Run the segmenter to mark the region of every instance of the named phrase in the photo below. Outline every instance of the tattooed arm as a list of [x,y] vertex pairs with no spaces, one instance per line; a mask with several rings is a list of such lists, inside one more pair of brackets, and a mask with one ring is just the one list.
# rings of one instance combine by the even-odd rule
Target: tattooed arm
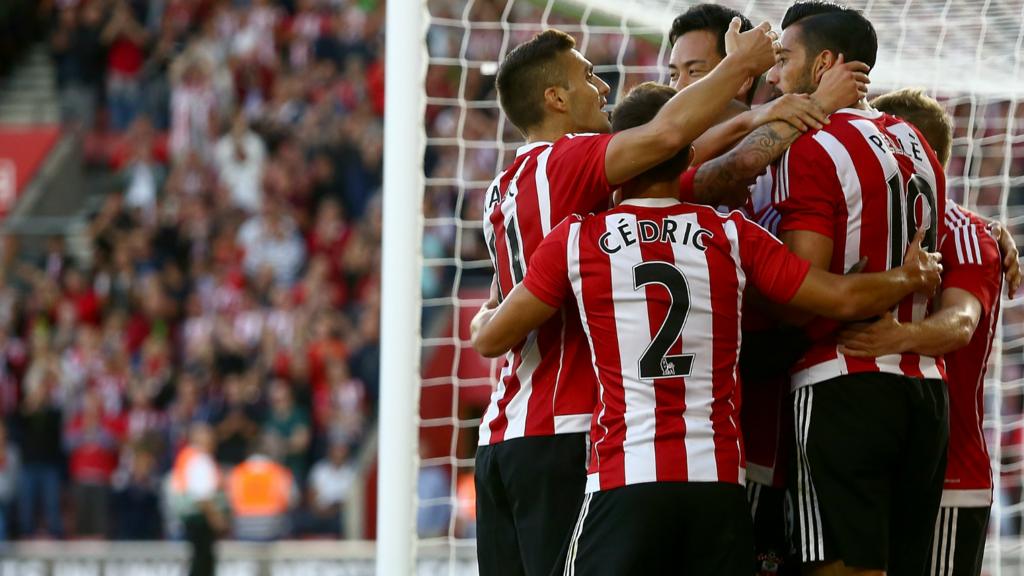
[[748,188],[764,170],[788,148],[803,132],[784,121],[773,121],[758,128],[752,132],[730,151],[701,165],[694,176],[694,192],[698,202],[712,206],[725,205],[732,207],[742,205],[748,195]]
[[[694,195],[698,202],[713,206],[724,205],[734,207],[742,205],[747,198],[748,186],[806,130],[817,126],[777,119],[761,125],[730,151],[701,165],[694,177]],[[869,81],[867,74],[869,70],[865,64],[855,61],[847,63],[841,54],[835,65],[823,74],[820,84],[810,98],[826,115],[862,99],[866,94]]]

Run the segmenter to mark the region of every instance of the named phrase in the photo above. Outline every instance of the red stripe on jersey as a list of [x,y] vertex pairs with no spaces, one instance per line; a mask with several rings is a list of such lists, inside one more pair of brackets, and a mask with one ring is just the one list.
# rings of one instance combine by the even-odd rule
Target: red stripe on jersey
[[[688,474],[685,444],[678,441],[686,435],[685,421],[668,411],[655,411],[655,447],[656,469],[658,478],[686,478]],[[652,341],[668,315],[670,302],[664,298],[665,287],[654,283],[644,286],[650,330],[649,336]],[[656,406],[681,406],[684,412],[686,408],[685,394],[686,378],[681,376],[677,378],[665,378],[654,380],[655,402]],[[671,244],[660,242],[643,242],[639,245],[644,262],[660,261],[676,265],[676,258]],[[685,344],[680,336],[669,349],[669,355],[681,355]]]
[[611,264],[609,256],[602,251],[592,249],[598,239],[591,236],[595,227],[582,227],[579,237],[577,263],[581,286],[580,294],[576,296],[582,300],[585,309],[592,346],[596,347],[600,343],[601,353],[598,357],[599,383],[601,387],[598,410],[599,423],[595,425],[592,434],[594,441],[593,449],[597,460],[590,473],[600,473],[601,489],[625,485],[626,479],[623,445],[625,438],[625,424],[621,415],[625,414],[626,408],[622,376],[624,366],[620,364],[619,339],[614,321],[609,322],[606,315],[590,315],[593,311],[601,309],[601,299],[613,293],[610,271]]
[[732,228],[735,241],[739,240],[734,225],[715,213],[703,211],[697,213],[700,226],[711,231],[722,240],[723,251],[706,251],[711,300],[713,346],[712,364],[714,376],[712,391],[713,399],[711,420],[713,429],[719,482],[740,483],[739,472],[742,462],[737,419],[741,402],[737,376],[738,366],[738,341],[740,337],[739,299],[742,293],[737,271],[740,262],[738,245],[734,247],[726,231],[727,226]]

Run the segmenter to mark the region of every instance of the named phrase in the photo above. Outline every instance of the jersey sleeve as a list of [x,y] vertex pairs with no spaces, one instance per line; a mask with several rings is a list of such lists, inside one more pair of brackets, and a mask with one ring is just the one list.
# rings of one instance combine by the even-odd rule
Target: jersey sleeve
[[701,164],[697,164],[689,167],[681,176],[679,183],[679,200],[688,203],[694,203],[696,199],[695,187],[694,180],[697,172]]
[[549,306],[559,308],[572,290],[568,275],[567,255],[569,233],[573,225],[579,225],[579,217],[571,217],[566,219],[541,242],[530,259],[527,273],[522,283],[529,292]]
[[737,224],[739,240],[741,266],[753,285],[770,300],[779,303],[786,303],[791,300],[804,281],[809,271],[810,263],[798,257],[788,250],[784,244],[761,227],[737,213],[729,217]]
[[537,174],[547,174],[553,212],[550,217],[554,223],[574,213],[582,213],[606,209],[613,189],[608,181],[605,166],[606,149],[613,135],[609,134],[569,134],[555,142],[549,157],[538,160],[547,164]]
[[834,163],[822,146],[809,135],[804,135],[795,142],[779,161],[776,173],[776,208],[781,217],[778,229],[779,233],[790,231],[812,231],[834,239],[834,226],[839,211],[838,200],[844,198],[842,186],[838,178]]
[[948,228],[940,249],[944,269],[942,283],[942,288],[958,288],[966,291],[976,297],[981,304],[985,314],[990,313],[992,304],[999,298],[1001,290],[1001,258],[997,242],[983,226],[978,226],[973,220],[972,223]]

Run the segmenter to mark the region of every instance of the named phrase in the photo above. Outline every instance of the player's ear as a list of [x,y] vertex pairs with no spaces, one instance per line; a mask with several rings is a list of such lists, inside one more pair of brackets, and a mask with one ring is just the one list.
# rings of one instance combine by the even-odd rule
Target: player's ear
[[569,108],[567,90],[559,86],[549,86],[544,92],[545,107],[563,113],[567,112]]
[[823,74],[836,64],[838,55],[829,50],[822,50],[817,56],[813,65],[812,72],[812,76],[815,80],[816,84],[820,82]]

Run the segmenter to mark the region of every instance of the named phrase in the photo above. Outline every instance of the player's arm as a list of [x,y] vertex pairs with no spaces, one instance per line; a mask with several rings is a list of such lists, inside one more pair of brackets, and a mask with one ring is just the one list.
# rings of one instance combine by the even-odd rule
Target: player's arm
[[[1003,224],[996,220],[991,220],[988,225],[988,229],[997,242],[1002,258],[1002,271],[1007,287],[1007,294],[1010,299],[1014,298],[1017,290],[1021,286],[1022,276],[1022,270],[1019,258],[1019,251],[1013,236]],[[983,217],[978,217],[987,220]]]
[[932,294],[941,281],[941,254],[924,252],[921,245],[925,230],[919,229],[907,251],[902,267],[879,273],[838,275],[812,266],[789,305],[820,316],[841,320],[856,320],[875,316],[890,309],[911,293],[918,292]]
[[703,163],[724,153],[757,128],[774,121],[782,121],[803,132],[811,128],[819,129],[828,122],[826,111],[822,109],[812,97],[804,94],[787,94],[765,104],[742,112],[708,129],[694,143],[694,163]]
[[569,235],[578,229],[580,218],[571,215],[545,237],[532,255],[528,264],[526,276],[498,306],[494,298],[484,304],[471,323],[471,344],[483,357],[499,357],[510,350],[551,317],[571,291],[567,272],[566,253]]
[[840,351],[849,356],[874,357],[883,355],[910,352],[935,357],[960,349],[970,342],[979,322],[983,308],[977,297],[965,290],[958,288],[947,288],[942,292],[940,309],[920,322],[901,323],[890,314],[871,324],[850,326],[839,335]]
[[472,343],[474,349],[484,357],[493,358],[505,354],[551,317],[558,309],[547,304],[530,292],[521,282],[516,286],[505,300],[496,308],[482,307],[471,323]]
[[734,18],[726,35],[727,56],[710,74],[672,97],[649,123],[616,133],[608,143],[605,153],[605,169],[608,182],[614,186],[627,181],[666,160],[691,143],[713,124],[732,97],[749,77],[761,74],[773,64],[772,39],[769,35],[770,25],[764,23],[747,32],[739,33],[739,20]]
[[[780,110],[767,108],[760,121],[767,121],[751,132],[732,150],[701,165],[694,178],[694,194],[698,202],[710,205],[739,205],[747,193],[747,189],[761,173],[787,149],[809,126],[800,115],[786,110],[787,103],[779,103]],[[823,75],[821,84],[812,96],[808,97],[826,116],[845,106],[850,105],[866,95],[868,80],[868,66],[860,62],[845,63],[841,54],[834,65]],[[772,106],[767,104],[757,110]],[[733,119],[738,124],[743,120]]]

